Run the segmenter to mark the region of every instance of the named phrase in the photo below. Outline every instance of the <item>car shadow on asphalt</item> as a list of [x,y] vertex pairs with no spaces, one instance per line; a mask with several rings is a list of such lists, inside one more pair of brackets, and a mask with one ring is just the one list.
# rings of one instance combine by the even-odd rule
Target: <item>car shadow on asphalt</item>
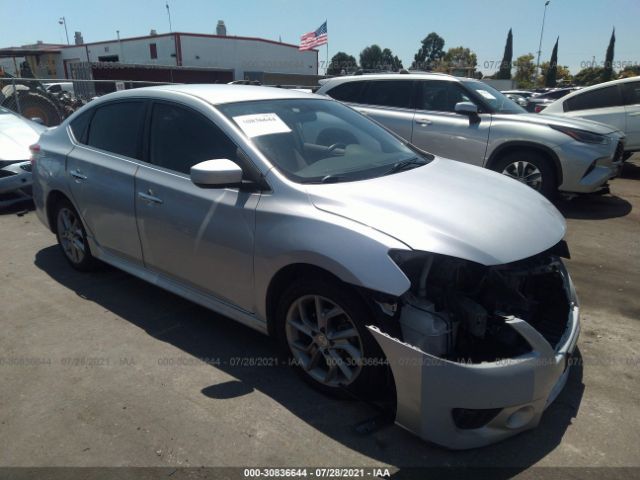
[[626,200],[614,195],[608,195],[588,194],[576,197],[569,200],[563,199],[556,201],[555,205],[565,218],[583,220],[603,220],[613,218],[623,217],[627,215],[632,211],[632,204]]
[[[351,449],[378,461],[399,467],[397,478],[424,477],[423,473],[412,469],[420,468],[465,467],[491,468],[491,478],[507,478],[538,462],[557,447],[579,409],[584,390],[581,361],[572,368],[566,387],[555,402],[549,407],[537,428],[497,444],[478,449],[456,452],[426,443],[392,423],[370,434],[358,433],[355,427],[379,414],[365,402],[334,399],[323,395],[310,388],[287,366],[276,360],[280,358],[275,342],[259,333],[123,272],[106,266],[96,272],[84,274],[70,268],[55,245],[36,252],[35,265],[50,277],[86,300],[94,303],[146,331],[148,335],[182,350],[187,355],[201,359],[209,359],[211,366],[232,376],[236,380],[201,387],[200,391],[190,393],[227,401],[259,390],[321,433]],[[243,359],[262,359],[262,366],[243,364]]]

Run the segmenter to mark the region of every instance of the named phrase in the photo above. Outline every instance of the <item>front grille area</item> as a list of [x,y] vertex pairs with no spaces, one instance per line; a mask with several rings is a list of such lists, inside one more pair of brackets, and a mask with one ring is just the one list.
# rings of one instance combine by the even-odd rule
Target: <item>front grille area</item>
[[454,408],[452,411],[452,418],[457,428],[465,430],[481,428],[487,424],[497,416],[501,412],[502,408],[486,409],[474,409]]

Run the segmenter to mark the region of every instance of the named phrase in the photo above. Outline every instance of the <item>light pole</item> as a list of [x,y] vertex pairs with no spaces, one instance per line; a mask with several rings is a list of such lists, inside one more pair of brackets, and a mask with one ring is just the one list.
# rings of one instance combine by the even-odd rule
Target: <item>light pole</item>
[[540,38],[537,58],[536,69],[536,75],[540,74],[539,73],[539,68],[541,51],[541,47],[543,36],[544,26],[546,15],[546,9],[550,2],[550,0],[545,1],[544,9]]
[[58,23],[62,25],[64,25],[66,40],[68,45],[69,45],[69,41],[67,27],[66,20],[64,16],[62,18],[61,16]]

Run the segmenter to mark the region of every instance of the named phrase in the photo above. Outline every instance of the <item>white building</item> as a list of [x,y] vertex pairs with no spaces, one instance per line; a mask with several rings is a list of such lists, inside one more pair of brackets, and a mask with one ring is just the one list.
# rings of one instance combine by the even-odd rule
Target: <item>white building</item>
[[172,33],[144,36],[62,47],[56,66],[58,78],[69,78],[70,71],[69,64],[89,62],[117,62],[122,64],[224,69],[233,70],[234,80],[243,79],[246,72],[268,72],[292,74],[318,75],[318,50],[299,51],[298,46],[261,38],[176,32]]

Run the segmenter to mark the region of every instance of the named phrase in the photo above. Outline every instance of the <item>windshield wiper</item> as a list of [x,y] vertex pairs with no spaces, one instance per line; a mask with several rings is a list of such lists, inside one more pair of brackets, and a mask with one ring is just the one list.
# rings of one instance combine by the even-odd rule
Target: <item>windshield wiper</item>
[[387,175],[414,168],[424,165],[428,163],[427,161],[418,157],[412,157],[412,158],[396,162],[390,169],[386,171],[383,175]]

